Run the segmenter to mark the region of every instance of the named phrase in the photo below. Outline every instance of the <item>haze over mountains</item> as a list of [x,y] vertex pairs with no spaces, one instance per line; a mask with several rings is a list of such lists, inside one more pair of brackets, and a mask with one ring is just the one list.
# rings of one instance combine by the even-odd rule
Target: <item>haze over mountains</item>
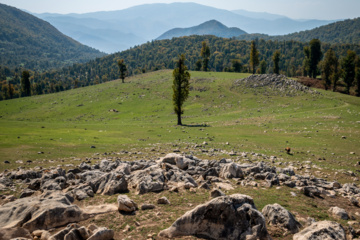
[[204,23],[194,27],[188,28],[177,28],[170,30],[163,34],[155,40],[170,39],[174,37],[178,37],[194,35],[213,35],[219,37],[227,38],[236,37],[246,33],[246,32],[240,29],[235,27],[229,28],[227,27],[221,23],[215,20],[211,20]]
[[196,26],[211,20],[216,20],[229,27],[236,27],[248,33],[259,33],[273,35],[281,35],[310,29],[333,22],[335,21],[315,20],[295,20],[273,14],[259,13],[255,13],[240,11],[230,11],[215,8],[193,3],[173,3],[169,4],[147,4],[116,11],[87,13],[83,14],[52,14],[48,13],[35,15],[49,22],[65,34],[82,43],[108,53],[124,50],[157,38],[167,31],[176,28],[187,28]]

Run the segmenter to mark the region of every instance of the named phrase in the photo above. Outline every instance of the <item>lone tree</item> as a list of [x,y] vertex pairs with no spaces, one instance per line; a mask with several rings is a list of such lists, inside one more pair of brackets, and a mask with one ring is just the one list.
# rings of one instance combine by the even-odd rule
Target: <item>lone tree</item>
[[120,59],[122,60],[118,60],[117,65],[118,63],[120,74],[120,78],[122,79],[122,83],[124,83],[124,80],[126,76],[127,67],[126,66],[124,63],[124,59]]
[[210,55],[210,49],[208,45],[207,47],[207,44],[204,40],[202,43],[201,56],[203,59],[203,63],[202,68],[203,66],[203,71],[207,72],[208,71],[208,67]]
[[179,58],[178,62],[177,63],[177,68],[174,69],[173,74],[173,100],[174,110],[177,115],[177,125],[182,125],[181,116],[183,113],[182,105],[188,97],[189,93],[189,86],[190,74],[187,69],[185,65],[185,57],[183,53]]
[[355,66],[356,54],[354,51],[348,50],[347,55],[342,61],[341,65],[343,70],[343,78],[346,85],[345,93],[348,94],[350,94],[350,89],[354,82],[355,78]]
[[256,71],[255,71],[257,66],[259,63],[259,53],[256,48],[256,45],[254,40],[253,39],[251,43],[250,60],[250,66],[252,67],[252,71],[254,75]]
[[325,91],[326,90],[328,90],[331,86],[331,84],[333,81],[336,86],[337,81],[336,80],[334,81],[334,77],[336,77],[338,64],[338,60],[334,52],[331,47],[325,54],[324,61],[323,59],[322,66],[322,78],[324,82]]
[[279,74],[279,67],[280,55],[280,51],[279,50],[275,51],[275,52],[272,58],[274,63],[273,71],[275,74]]
[[31,96],[31,90],[30,75],[29,71],[25,70],[22,72],[21,81],[21,95],[25,97],[27,96]]

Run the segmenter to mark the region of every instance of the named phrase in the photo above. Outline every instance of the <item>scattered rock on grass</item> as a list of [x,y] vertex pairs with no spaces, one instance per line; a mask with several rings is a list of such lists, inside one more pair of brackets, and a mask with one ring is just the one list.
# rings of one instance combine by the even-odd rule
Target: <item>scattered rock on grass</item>
[[294,217],[292,214],[280,205],[276,203],[272,205],[267,205],[262,209],[262,213],[264,216],[268,224],[282,228],[284,230],[290,231],[293,234],[298,232],[302,226]]
[[137,204],[126,195],[119,195],[117,199],[118,205],[118,210],[121,211],[130,213],[136,211],[138,208]]
[[171,227],[160,232],[159,236],[168,238],[172,238],[191,235],[202,238],[215,239],[249,239],[270,240],[271,238],[267,231],[263,215],[258,211],[256,209],[252,198],[248,196],[239,194],[235,194],[230,196],[219,197],[199,206],[188,212],[174,222]]
[[346,210],[338,207],[332,207],[328,210],[332,216],[338,219],[347,220],[349,219],[348,212],[347,214]]
[[308,227],[297,233],[293,236],[293,240],[310,240],[321,239],[332,240],[344,240],[346,239],[346,235],[343,227],[339,224],[335,222],[327,221],[320,221],[322,222],[318,222],[314,223]]

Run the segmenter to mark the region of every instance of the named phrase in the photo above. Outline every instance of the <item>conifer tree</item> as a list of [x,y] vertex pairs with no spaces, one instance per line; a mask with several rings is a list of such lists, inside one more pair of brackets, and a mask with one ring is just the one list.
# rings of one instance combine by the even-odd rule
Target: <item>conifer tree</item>
[[[324,61],[323,59],[322,66],[322,78],[324,82],[325,91],[326,89],[327,91],[330,87],[333,79],[334,78],[337,71],[337,65],[338,60],[334,52],[331,47],[325,54]],[[334,81],[332,82],[336,82],[338,81]]]
[[24,96],[31,96],[31,90],[30,75],[29,71],[25,70],[22,72],[21,81],[21,95]]
[[252,73],[255,74],[257,65],[259,64],[259,52],[257,51],[255,42],[254,39],[251,43],[250,58],[250,65],[252,68]]
[[349,50],[347,53],[347,56],[343,59],[341,64],[343,71],[343,78],[346,85],[345,93],[348,94],[350,94],[350,89],[354,82],[355,78],[355,65],[356,53],[353,51]]
[[203,63],[202,68],[203,66],[203,71],[207,72],[208,71],[208,67],[210,55],[210,49],[208,45],[207,47],[207,44],[204,40],[202,43],[201,56],[203,59]]
[[183,104],[188,97],[189,93],[189,87],[190,73],[189,73],[187,68],[185,65],[185,56],[183,53],[179,58],[177,62],[177,68],[174,69],[173,74],[173,100],[174,110],[177,115],[177,125],[182,125],[181,115],[183,114],[183,107],[182,109]]
[[265,74],[266,73],[267,65],[266,61],[264,60],[263,59],[260,63],[260,74]]
[[273,59],[274,64],[273,71],[275,74],[279,74],[279,67],[280,55],[280,51],[278,50],[276,51],[275,52],[272,59]]
[[122,78],[122,83],[124,83],[124,80],[126,76],[127,67],[126,66],[124,63],[124,59],[120,59],[122,60],[118,60],[118,64],[120,75],[121,80]]
[[321,42],[317,39],[312,39],[309,44],[309,48],[307,49],[308,53],[308,63],[309,73],[308,71],[309,77],[316,78],[318,70],[318,64],[320,61],[322,57],[321,46]]

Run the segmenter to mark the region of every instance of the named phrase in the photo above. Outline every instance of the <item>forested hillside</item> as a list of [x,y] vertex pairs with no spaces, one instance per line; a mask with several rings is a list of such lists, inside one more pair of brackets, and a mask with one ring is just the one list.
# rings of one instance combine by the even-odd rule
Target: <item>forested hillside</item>
[[97,57],[104,56],[104,54],[92,48],[85,46],[62,34],[58,30],[48,23],[18,9],[0,3],[0,66],[12,68],[19,67],[40,71],[44,70],[48,70],[52,68],[57,68],[79,62],[86,62]]
[[[149,42],[122,52],[96,59],[84,64],[77,64],[58,70],[49,71],[44,73],[35,72],[30,74],[33,88],[33,94],[39,94],[55,92],[85,86],[101,83],[119,78],[119,71],[117,63],[119,59],[123,58],[128,70],[128,76],[161,69],[174,69],[176,60],[180,54],[185,54],[186,58],[186,64],[190,70],[195,70],[199,69],[197,63],[202,61],[200,54],[203,40],[207,42],[210,49],[209,70],[218,72],[227,71],[233,71],[250,72],[249,60],[250,56],[250,42],[231,39],[220,38],[213,36],[191,36],[189,37],[175,38],[171,40],[162,40]],[[258,40],[256,44],[259,54],[259,61],[265,61],[266,67],[266,72],[271,73],[273,68],[273,62],[272,58],[275,51],[280,50],[280,60],[279,62],[280,72],[289,76],[303,75],[304,48],[309,43],[304,43],[292,41],[285,41],[283,42]],[[360,45],[340,44],[331,45],[326,43],[321,44],[323,54],[331,47],[340,58],[345,56],[348,50],[353,50],[358,56],[360,53]],[[15,87],[19,92],[20,75],[5,69],[0,70],[0,78],[10,78]],[[240,67],[236,70],[233,62],[240,63]]]
[[260,39],[270,40],[287,41],[293,40],[303,42],[308,42],[315,38],[323,42],[332,43],[339,43],[360,44],[360,18],[350,20],[340,21],[323,26],[315,28],[311,30],[303,31],[290,34],[282,36],[271,36],[264,34],[247,34],[237,37],[237,39],[242,40],[252,40],[257,38]]

